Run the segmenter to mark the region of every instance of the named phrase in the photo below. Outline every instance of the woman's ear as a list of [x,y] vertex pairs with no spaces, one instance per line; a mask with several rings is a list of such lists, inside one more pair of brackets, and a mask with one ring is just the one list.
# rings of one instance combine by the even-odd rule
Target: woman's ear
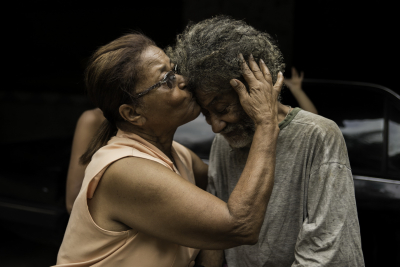
[[122,118],[126,121],[134,125],[139,126],[143,126],[146,122],[146,118],[141,114],[141,110],[139,108],[126,104],[124,104],[119,107],[119,112]]

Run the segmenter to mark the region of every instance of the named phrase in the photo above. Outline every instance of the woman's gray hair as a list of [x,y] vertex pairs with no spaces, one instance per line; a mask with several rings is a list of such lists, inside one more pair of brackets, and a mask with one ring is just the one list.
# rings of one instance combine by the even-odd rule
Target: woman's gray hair
[[242,53],[246,61],[251,53],[256,61],[262,58],[267,65],[272,76],[273,83],[277,81],[277,77],[279,70],[283,72],[285,67],[282,54],[272,37],[268,34],[257,30],[243,21],[239,20],[235,20],[226,16],[217,16],[212,18],[204,20],[196,24],[189,24],[182,34],[178,35],[176,43],[174,47],[167,47],[166,52],[173,62],[178,64],[179,73],[188,78],[188,87],[190,90],[199,89],[206,91],[216,91],[220,92],[232,89],[229,82],[233,77],[242,81],[240,64],[241,62],[238,57],[239,53]]

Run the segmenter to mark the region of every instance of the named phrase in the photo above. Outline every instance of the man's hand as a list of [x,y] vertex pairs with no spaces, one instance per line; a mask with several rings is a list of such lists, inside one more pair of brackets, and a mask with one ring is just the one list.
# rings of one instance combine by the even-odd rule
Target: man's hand
[[251,54],[249,58],[249,67],[241,54],[239,56],[242,61],[242,74],[249,87],[249,93],[246,89],[245,85],[237,79],[232,79],[230,82],[235,91],[238,93],[241,105],[246,113],[254,122],[256,126],[261,125],[278,125],[277,121],[278,109],[278,100],[277,100],[283,84],[283,74],[279,72],[277,81],[274,86],[272,83],[272,77],[266,65],[262,59],[260,60],[259,67]]

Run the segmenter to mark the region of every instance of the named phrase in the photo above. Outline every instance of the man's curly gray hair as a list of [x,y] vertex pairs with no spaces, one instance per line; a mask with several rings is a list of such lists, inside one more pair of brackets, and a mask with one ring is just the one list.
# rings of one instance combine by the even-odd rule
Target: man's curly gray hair
[[189,24],[186,28],[183,33],[177,36],[177,41],[174,47],[167,47],[166,52],[173,62],[177,63],[179,72],[188,79],[188,87],[190,90],[199,89],[206,91],[215,91],[222,92],[232,89],[229,82],[233,77],[242,81],[240,64],[241,62],[238,56],[241,52],[246,60],[251,53],[257,62],[261,58],[266,63],[272,76],[273,83],[277,81],[277,77],[279,70],[283,72],[285,67],[282,54],[275,42],[269,34],[257,30],[243,21],[239,20],[235,20],[226,16],[217,16],[212,18],[204,20],[196,24]]

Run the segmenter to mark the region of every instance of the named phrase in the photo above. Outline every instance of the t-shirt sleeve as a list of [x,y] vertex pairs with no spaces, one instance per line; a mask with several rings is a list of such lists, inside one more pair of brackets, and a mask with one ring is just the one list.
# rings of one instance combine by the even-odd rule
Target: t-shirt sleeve
[[361,247],[361,243],[359,225],[355,200],[353,179],[347,155],[347,151],[344,140],[339,130],[333,127],[334,131],[324,136],[317,154],[318,161],[318,165],[310,175],[307,187],[307,195],[306,216],[298,236],[295,248],[295,261],[292,265],[293,267],[308,266],[338,266],[364,266],[364,262]]

